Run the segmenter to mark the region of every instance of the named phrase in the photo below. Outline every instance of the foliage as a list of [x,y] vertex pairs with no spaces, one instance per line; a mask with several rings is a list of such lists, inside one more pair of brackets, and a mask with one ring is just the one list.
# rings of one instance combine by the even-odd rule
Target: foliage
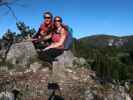
[[25,38],[29,35],[31,38],[33,36],[35,32],[36,32],[34,28],[29,29],[31,28],[30,27],[25,25],[25,23],[23,22],[17,22],[16,24],[18,29],[20,32],[21,33],[17,36],[23,37],[21,38]]
[[23,22],[17,22],[16,25],[19,31],[19,33],[13,32],[9,29],[8,28],[7,32],[3,35],[2,40],[7,40],[9,44],[10,41],[14,41],[15,42],[19,40],[27,39],[28,37],[32,37],[36,32],[37,31],[33,28],[31,28],[28,26]]
[[[83,57],[89,60],[91,67],[91,69],[96,71],[97,75],[104,81],[110,81],[114,80],[121,81],[133,80],[133,46],[129,45],[132,44],[129,42],[133,42],[133,38],[130,38],[133,36],[127,37],[122,37],[126,40],[122,40],[125,41],[123,45],[115,45],[115,44],[111,46],[107,45],[108,41],[111,39],[117,39],[117,41],[115,43],[119,42],[119,37],[109,36],[103,35],[105,36],[100,35],[102,36],[93,36],[80,39],[75,41],[73,45],[74,45],[73,47],[74,49],[76,45],[76,50],[73,50],[76,56]],[[100,43],[97,42],[100,41]],[[131,40],[128,40],[129,39]]]

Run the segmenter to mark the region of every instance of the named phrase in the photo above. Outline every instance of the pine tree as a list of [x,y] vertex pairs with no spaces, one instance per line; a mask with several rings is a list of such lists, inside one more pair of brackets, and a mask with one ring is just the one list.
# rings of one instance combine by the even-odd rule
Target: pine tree
[[29,26],[25,26],[27,25],[23,22],[17,22],[16,24],[19,31],[20,31],[20,35],[19,33],[17,37],[23,39],[27,39],[25,38],[31,37],[35,34],[33,33],[37,33],[36,32],[34,28],[29,29],[31,28]]

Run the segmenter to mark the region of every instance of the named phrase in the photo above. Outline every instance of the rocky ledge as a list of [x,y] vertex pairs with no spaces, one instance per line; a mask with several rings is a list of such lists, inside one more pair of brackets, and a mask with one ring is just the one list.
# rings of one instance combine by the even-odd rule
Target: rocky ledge
[[[61,56],[60,55],[54,63],[53,61],[53,67],[52,72],[49,68],[49,64],[43,63],[37,59],[37,55],[35,51],[34,46],[29,42],[26,42],[22,43],[14,44],[10,49],[10,50],[7,55],[7,60],[11,64],[15,66],[12,69],[7,65],[4,66],[7,67],[7,70],[1,71],[0,76],[0,100],[14,100],[15,97],[16,99],[16,92],[17,94],[17,99],[20,100],[47,100],[50,95],[50,91],[48,88],[48,84],[49,82],[53,82],[58,84],[60,88],[60,91],[56,91],[55,94],[65,99],[66,100],[132,100],[133,98],[133,93],[126,88],[122,86],[109,83],[105,85],[102,85],[96,75],[95,72],[90,69],[89,64],[87,64],[87,61],[83,58],[78,58],[73,55],[71,51],[65,51]],[[0,68],[4,68],[3,64]],[[24,62],[26,63],[20,63],[22,62],[20,61]],[[84,67],[87,66],[89,67]]]

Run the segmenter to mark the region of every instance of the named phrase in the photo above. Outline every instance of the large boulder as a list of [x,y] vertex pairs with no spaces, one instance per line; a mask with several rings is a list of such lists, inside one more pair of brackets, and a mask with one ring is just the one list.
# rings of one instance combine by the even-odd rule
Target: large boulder
[[[67,73],[72,71],[71,70],[71,69],[75,69],[79,67],[80,66],[81,67],[86,64],[87,66],[87,63],[85,59],[83,58],[79,58],[75,57],[71,51],[69,49],[68,51],[63,51],[65,52],[56,58],[56,61],[53,62],[53,68],[52,73],[53,71],[52,76],[53,78],[51,79],[57,82],[59,82],[59,81],[67,79]],[[77,63],[74,62],[79,62]]]
[[60,63],[62,66],[62,63],[64,67],[71,67],[72,69],[73,65],[73,61],[75,58],[73,54],[69,49],[68,51],[64,51],[64,53],[56,58],[58,60],[56,62]]
[[85,59],[81,57],[79,58],[74,56],[72,52],[69,50],[65,51],[63,51],[65,52],[56,58],[58,60],[53,63],[55,63],[56,62],[61,65],[62,65],[62,68],[64,66],[66,68],[71,68],[80,67],[78,66],[82,67],[86,65],[87,63],[86,59]]
[[30,64],[32,59],[36,57],[37,55],[36,51],[32,43],[33,42],[22,42],[20,43],[16,43],[12,45],[7,55],[6,61],[10,62],[11,64],[23,66],[24,67],[25,66],[29,66],[29,64]]

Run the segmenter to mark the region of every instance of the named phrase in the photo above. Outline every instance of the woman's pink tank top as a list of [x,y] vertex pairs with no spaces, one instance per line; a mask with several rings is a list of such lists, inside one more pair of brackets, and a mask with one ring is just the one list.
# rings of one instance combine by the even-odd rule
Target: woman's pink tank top
[[52,39],[53,42],[59,42],[61,37],[60,34],[53,34]]

